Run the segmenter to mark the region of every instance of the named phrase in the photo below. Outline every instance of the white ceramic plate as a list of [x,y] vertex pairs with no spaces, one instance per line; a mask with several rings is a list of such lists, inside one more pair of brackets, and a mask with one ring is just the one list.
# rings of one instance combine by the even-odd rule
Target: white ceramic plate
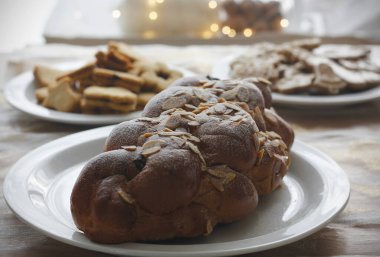
[[[126,114],[109,114],[96,115],[77,113],[69,113],[52,110],[38,104],[34,94],[35,88],[33,73],[30,71],[17,76],[7,83],[4,88],[4,94],[7,101],[15,108],[23,112],[39,118],[51,121],[73,124],[96,125],[116,124],[121,122],[139,117],[141,115],[141,111],[137,111]],[[67,63],[56,66],[64,70],[69,70],[70,68],[79,67],[84,63],[79,64],[77,63]],[[174,69],[181,71],[186,76],[193,75],[193,73],[184,69],[176,68]]]
[[12,210],[20,219],[48,236],[65,243],[96,251],[119,255],[148,256],[223,256],[240,254],[259,251],[276,247],[296,241],[320,229],[335,217],[344,207],[348,200],[350,188],[348,180],[342,169],[332,160],[322,153],[301,142],[296,141],[292,149],[292,165],[284,180],[283,186],[268,196],[261,198],[257,210],[249,217],[233,224],[217,226],[211,236],[192,239],[171,240],[157,243],[129,243],[114,245],[97,244],[88,240],[74,225],[70,211],[70,196],[73,185],[81,169],[88,159],[100,153],[106,138],[113,126],[109,126],[86,131],[61,138],[36,149],[22,158],[11,168],[4,182],[4,194],[6,202]]
[[[343,106],[361,103],[378,99],[380,99],[380,86],[378,86],[364,91],[347,94],[343,94],[334,96],[322,96],[300,95],[291,95],[276,93],[272,92],[272,97],[274,105],[298,106],[321,107]],[[226,57],[217,63],[213,68],[211,76],[222,79],[230,79],[230,63],[244,52],[239,52]],[[379,62],[380,54],[379,48],[374,48],[373,54],[379,57],[377,60]]]

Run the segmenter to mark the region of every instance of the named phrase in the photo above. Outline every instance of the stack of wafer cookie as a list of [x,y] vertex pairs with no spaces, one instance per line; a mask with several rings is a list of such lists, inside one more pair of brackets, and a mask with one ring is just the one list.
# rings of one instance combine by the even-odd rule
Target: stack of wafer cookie
[[46,107],[60,111],[67,112],[79,112],[93,114],[126,113],[143,108],[150,98],[167,87],[171,82],[183,76],[180,72],[170,69],[163,63],[151,61],[141,56],[135,52],[128,46],[122,43],[116,42],[109,42],[107,52],[100,51],[95,55],[96,59],[95,61],[75,70],[67,72],[54,69],[44,66],[35,66],[34,73],[36,88],[35,95],[38,102]]

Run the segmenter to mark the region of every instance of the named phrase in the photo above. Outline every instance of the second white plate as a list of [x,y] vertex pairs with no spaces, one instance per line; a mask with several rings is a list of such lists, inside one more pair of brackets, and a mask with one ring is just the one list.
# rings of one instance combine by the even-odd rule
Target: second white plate
[[101,125],[114,124],[139,117],[141,115],[141,111],[132,112],[127,114],[99,115],[76,113],[63,112],[50,109],[38,104],[34,94],[35,90],[34,77],[32,72],[26,72],[14,78],[5,85],[4,90],[4,94],[7,101],[15,108],[23,112],[41,119],[58,122],[71,124],[94,125]]
[[298,240],[322,228],[343,209],[348,200],[350,188],[348,180],[342,169],[332,160],[322,153],[301,142],[296,141],[292,149],[292,165],[284,180],[282,187],[271,194],[260,199],[258,208],[252,215],[238,222],[227,225],[219,225],[210,236],[190,239],[183,239],[164,241],[153,243],[127,243],[115,245],[98,244],[90,241],[76,227],[73,222],[70,210],[70,197],[73,186],[84,164],[91,158],[101,152],[106,138],[113,127],[109,126],[83,132],[64,137],[42,146],[33,151],[21,159],[11,168],[4,182],[4,196],[7,203],[14,213],[22,220],[42,233],[65,243],[96,251],[119,255],[148,256],[223,256],[241,254],[260,251],[284,245]]
[[[304,106],[313,107],[324,107],[343,106],[361,103],[375,100],[380,99],[380,85],[371,89],[353,93],[330,96],[297,95],[274,93],[272,93],[272,97],[274,105],[283,105],[297,107],[306,107]],[[230,63],[244,52],[239,52],[226,57],[218,62],[213,68],[211,76],[221,79],[230,79]],[[373,54],[376,54],[376,57],[380,57],[380,53],[379,48],[373,48]],[[336,47],[340,47],[337,44]]]
[[[102,114],[97,115],[78,113],[71,113],[58,111],[50,109],[38,104],[34,94],[35,90],[35,86],[33,73],[31,72],[26,72],[17,76],[11,80],[5,85],[4,90],[5,99],[15,108],[23,112],[41,119],[58,122],[71,124],[94,125],[103,125],[114,124],[140,117],[142,111],[137,111],[124,114]],[[84,62],[79,62],[75,63],[62,63],[56,67],[64,70],[68,70],[71,68],[83,66]],[[175,69],[181,72],[186,76],[191,76],[195,74],[185,69],[169,66],[170,68]]]

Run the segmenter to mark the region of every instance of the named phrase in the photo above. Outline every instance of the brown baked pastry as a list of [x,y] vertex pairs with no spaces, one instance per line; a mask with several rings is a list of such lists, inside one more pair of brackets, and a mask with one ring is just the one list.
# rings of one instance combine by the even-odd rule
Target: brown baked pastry
[[380,68],[372,59],[370,54],[371,50],[364,46],[336,46],[321,45],[321,40],[315,39],[305,39],[288,42],[277,45],[268,43],[259,43],[254,45],[245,53],[233,60],[230,65],[230,78],[239,79],[253,76],[267,78],[271,83],[271,91],[283,94],[337,95],[343,93],[348,93],[363,90],[377,86],[380,82]]
[[210,234],[217,223],[229,223],[243,218],[252,213],[258,204],[258,195],[267,194],[278,188],[289,166],[289,149],[295,137],[290,126],[271,109],[267,81],[258,79],[249,79],[241,81],[227,81],[207,80],[194,77],[179,80],[164,91],[152,98],[143,111],[144,117],[122,123],[115,127],[107,139],[104,152],[90,160],[83,169],[74,187],[71,197],[71,210],[76,225],[93,241],[104,243],[118,243],[130,241],[167,239],[177,237],[192,237]]

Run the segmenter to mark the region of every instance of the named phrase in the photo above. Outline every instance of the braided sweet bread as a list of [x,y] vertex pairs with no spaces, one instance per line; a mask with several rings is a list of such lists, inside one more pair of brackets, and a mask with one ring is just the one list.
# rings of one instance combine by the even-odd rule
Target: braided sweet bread
[[279,186],[289,166],[289,150],[293,142],[294,134],[290,126],[271,109],[271,97],[267,81],[253,78],[240,81],[228,81],[210,80],[195,77],[178,80],[166,90],[153,97],[144,110],[142,118],[124,122],[115,127],[107,139],[104,152],[90,160],[83,169],[74,187],[71,197],[71,210],[75,223],[91,240],[102,243],[118,243],[130,241],[167,239],[177,237],[192,237],[210,234],[217,223],[228,223],[244,218],[255,210],[258,203],[258,196],[270,193]]

